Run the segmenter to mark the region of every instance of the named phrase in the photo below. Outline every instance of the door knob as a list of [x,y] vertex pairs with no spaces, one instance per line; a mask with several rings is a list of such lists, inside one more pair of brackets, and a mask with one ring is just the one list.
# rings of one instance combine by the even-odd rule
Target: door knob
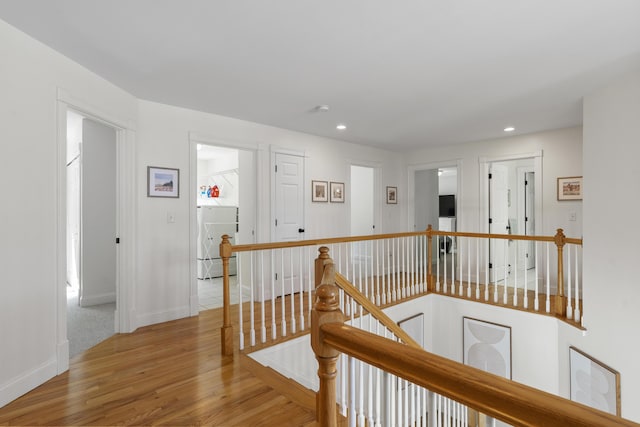
[[303,228],[299,228],[298,231],[300,233],[304,233],[305,231],[305,229]]

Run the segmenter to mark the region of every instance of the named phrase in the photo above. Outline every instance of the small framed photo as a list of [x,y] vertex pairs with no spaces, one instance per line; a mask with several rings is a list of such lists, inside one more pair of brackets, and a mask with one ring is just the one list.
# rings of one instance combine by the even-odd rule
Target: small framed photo
[[557,178],[557,201],[576,200],[582,200],[583,196],[583,176],[578,176],[576,177],[561,177]]
[[621,416],[620,374],[616,371],[585,353],[572,346],[569,348],[570,358],[570,394],[571,400],[614,415]]
[[328,202],[328,181],[317,181],[313,180],[312,183],[312,202]]
[[148,166],[147,171],[147,197],[154,197],[179,198],[179,169]]
[[493,374],[512,379],[511,358],[511,327],[471,318],[463,317],[463,363]]
[[335,203],[344,203],[345,199],[344,188],[344,183],[336,182],[330,182],[330,202]]
[[397,204],[397,187],[387,186],[386,189],[386,203],[389,204]]

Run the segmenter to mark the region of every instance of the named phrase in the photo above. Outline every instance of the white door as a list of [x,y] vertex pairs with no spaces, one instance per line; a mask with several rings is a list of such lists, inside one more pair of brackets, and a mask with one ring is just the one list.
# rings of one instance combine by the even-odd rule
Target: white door
[[[303,240],[304,233],[304,157],[280,153],[275,153],[275,167],[274,171],[275,193],[275,216],[274,221],[275,241],[281,242]],[[276,293],[292,294],[300,291],[302,286],[300,271],[299,255],[290,249],[277,250],[274,265],[274,276]]]
[[[495,165],[491,165],[489,177],[489,232],[493,234],[509,234],[508,205],[508,168],[504,165]],[[504,279],[505,273],[505,257],[507,253],[507,249],[508,241],[503,239],[489,239],[491,283]]]
[[[524,192],[525,216],[524,220],[525,224],[525,235],[535,235],[535,172],[525,172],[525,190]],[[527,241],[525,259],[525,265],[528,270],[535,267],[535,245],[533,241]]]

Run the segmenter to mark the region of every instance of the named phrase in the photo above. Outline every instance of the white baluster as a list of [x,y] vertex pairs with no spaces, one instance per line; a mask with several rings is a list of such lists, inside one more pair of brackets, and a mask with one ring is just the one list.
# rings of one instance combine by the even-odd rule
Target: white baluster
[[[252,251],[247,253],[250,259],[250,309],[250,346],[255,346],[255,324],[254,301],[254,255]],[[240,311],[242,308],[242,304],[240,304],[239,309]],[[242,294],[242,290],[240,293]]]
[[[299,258],[299,278],[300,282],[299,301],[299,317],[300,331],[305,331],[304,304],[304,293],[305,289],[304,284],[304,247],[300,247],[298,250]],[[333,252],[330,253],[333,254]]]
[[395,243],[396,239],[391,239],[392,253],[392,257],[393,262],[391,264],[391,282],[392,288],[391,297],[391,301],[395,302],[397,298],[396,288],[397,288],[396,266],[397,262],[396,244]]
[[266,274],[264,270],[264,251],[260,251],[260,266],[261,288],[261,342],[264,343],[266,342],[266,328],[265,307],[265,284],[264,279]]
[[490,271],[489,266],[489,255],[490,241],[488,238],[486,242],[484,257],[483,258],[485,262],[484,261],[485,269],[485,290],[484,294],[485,301],[489,301],[489,292],[490,282],[489,275]]
[[285,287],[284,264],[284,260],[285,252],[284,254],[284,247],[280,252],[280,272],[281,294],[281,309],[282,323],[281,328],[282,332],[282,336],[287,336],[286,317],[286,301],[285,297],[286,297]]
[[550,248],[550,244],[548,241],[546,244],[546,312],[549,313],[550,311],[550,251],[549,246]]
[[470,275],[471,269],[471,238],[467,238],[467,298],[471,298],[471,279]]
[[508,299],[508,267],[509,269],[508,261],[509,249],[508,240],[504,239],[503,238],[504,256],[504,272],[503,295],[503,304],[507,305]]
[[516,246],[515,250],[514,265],[514,288],[513,303],[514,307],[518,307],[518,268],[519,246],[519,240],[515,240],[515,244]]
[[275,285],[275,250],[269,250],[271,267],[270,275],[271,291],[271,322],[271,330],[272,340],[275,340],[277,335],[276,318],[276,311],[275,304],[276,300]]
[[[451,285],[450,290],[452,294],[454,294],[456,289],[455,284],[455,252],[453,249],[454,243],[456,238],[452,236],[451,255]],[[457,245],[456,248],[457,250]]]
[[244,350],[244,331],[243,312],[242,289],[242,263],[243,253],[236,253],[237,271],[237,277],[238,299],[239,303],[238,307],[239,317],[239,333],[240,331],[239,346],[240,350]]
[[579,302],[579,296],[580,292],[579,285],[579,280],[578,251],[579,249],[577,245],[575,248],[575,303],[574,316],[574,320],[580,322],[580,316],[581,312]]
[[538,246],[539,246],[538,242],[534,242],[534,271],[535,279],[534,277],[535,282],[534,289],[534,310],[539,312],[539,284],[538,267],[539,263],[538,258]]
[[440,250],[439,237],[440,236],[436,235],[436,254],[434,254],[436,257],[436,291],[439,292],[440,290]]
[[295,308],[296,303],[295,296],[295,290],[294,269],[293,254],[294,248],[290,248],[289,253],[290,273],[290,277],[291,287],[290,285],[291,292],[290,297],[291,333],[294,334],[298,328],[296,327]]
[[371,295],[370,293],[371,298],[370,298],[372,303],[376,305],[376,289],[375,285],[374,262],[374,250],[373,241],[370,241],[370,252],[371,256],[370,269],[370,275]]
[[348,418],[350,427],[355,427],[357,419],[356,406],[356,378],[355,373],[356,369],[355,362],[356,364],[356,359],[352,357],[349,357],[349,396],[349,416]]
[[480,253],[480,239],[477,238],[475,239],[476,243],[476,288],[475,297],[476,299],[480,299],[480,261],[481,258]]
[[447,275],[448,268],[447,267],[447,254],[446,237],[448,236],[443,236],[444,248],[443,255],[443,264],[444,276],[443,289],[443,293],[447,293],[448,286]]
[[[312,256],[312,251],[313,247],[309,246],[307,248],[307,254],[308,264],[307,262],[308,277],[307,284],[308,282],[307,291],[307,302],[308,306],[307,311],[307,318],[311,320],[311,312],[313,307],[312,300],[312,291],[315,285],[314,280],[312,274],[314,270],[314,262]],[[344,298],[340,295],[340,307],[344,314],[344,309],[342,305]],[[339,253],[339,246],[338,248],[338,263],[342,262],[341,261]],[[337,270],[341,272],[341,269]]]
[[525,309],[529,308],[528,307],[528,264],[527,259],[528,261],[529,256],[532,256],[528,252],[529,243],[525,243],[526,252],[524,260],[524,289],[523,304]]
[[566,315],[568,319],[573,319],[572,300],[572,288],[571,283],[572,285],[571,252],[571,245],[567,245],[567,269],[568,273],[567,280],[567,304]]
[[380,240],[376,240],[376,286],[377,288],[376,303],[379,307],[382,303],[382,300],[381,293],[384,290],[381,290],[380,275]]
[[458,238],[458,245],[456,245],[459,251],[458,253],[459,271],[459,288],[458,292],[459,296],[463,296],[463,267],[462,246],[463,246],[462,242],[462,238]]

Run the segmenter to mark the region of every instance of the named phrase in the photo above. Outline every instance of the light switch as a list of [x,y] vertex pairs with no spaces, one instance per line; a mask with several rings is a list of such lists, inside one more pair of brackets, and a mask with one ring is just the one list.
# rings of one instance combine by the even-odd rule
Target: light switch
[[569,215],[569,221],[576,221],[576,217],[577,218],[576,212],[570,212]]
[[175,215],[173,213],[169,212],[167,214],[167,223],[175,223]]

